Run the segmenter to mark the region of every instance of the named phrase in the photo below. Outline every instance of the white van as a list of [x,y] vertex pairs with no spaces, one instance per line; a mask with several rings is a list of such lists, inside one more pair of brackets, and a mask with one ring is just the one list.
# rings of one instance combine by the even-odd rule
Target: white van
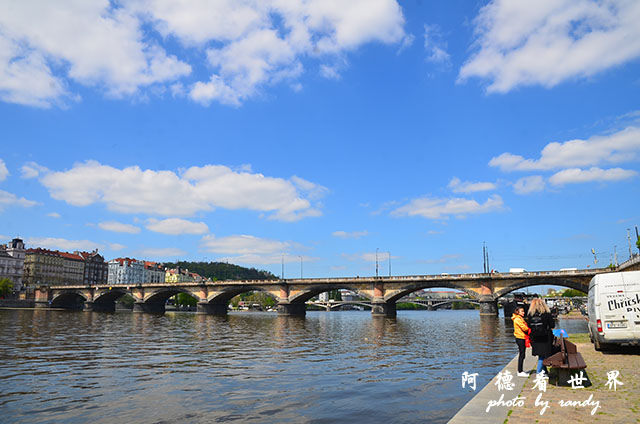
[[598,352],[614,344],[623,345],[640,345],[640,271],[630,271],[628,272],[620,272],[600,274],[593,277],[589,284],[588,303],[589,329],[590,338]]

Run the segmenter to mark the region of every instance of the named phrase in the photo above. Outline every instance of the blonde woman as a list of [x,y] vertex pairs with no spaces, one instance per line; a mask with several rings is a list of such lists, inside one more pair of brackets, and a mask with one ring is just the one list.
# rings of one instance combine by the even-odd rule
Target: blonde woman
[[527,315],[527,322],[531,332],[530,337],[532,349],[532,355],[538,356],[537,374],[543,372],[548,373],[543,364],[543,360],[552,354],[553,335],[552,330],[555,324],[549,308],[544,300],[540,298],[535,298],[532,302]]

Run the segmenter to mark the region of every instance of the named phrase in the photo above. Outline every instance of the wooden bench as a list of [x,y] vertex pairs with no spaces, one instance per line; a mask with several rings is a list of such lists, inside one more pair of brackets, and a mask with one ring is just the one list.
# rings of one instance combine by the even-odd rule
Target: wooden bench
[[581,354],[578,352],[575,344],[560,336],[555,339],[554,344],[560,351],[543,360],[543,364],[548,367],[552,367],[558,369],[558,384],[568,384],[569,380],[576,370],[584,370],[587,366]]

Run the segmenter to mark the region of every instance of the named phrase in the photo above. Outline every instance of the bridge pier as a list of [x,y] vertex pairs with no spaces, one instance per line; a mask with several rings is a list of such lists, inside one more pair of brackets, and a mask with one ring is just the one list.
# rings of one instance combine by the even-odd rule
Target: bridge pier
[[486,296],[488,297],[479,299],[480,313],[481,316],[498,316],[498,302],[490,296]]
[[374,301],[372,304],[372,316],[380,316],[392,318],[396,317],[397,313],[396,306],[396,302],[378,302]]
[[85,301],[83,306],[83,310],[89,312],[115,312],[116,307],[115,302],[102,303],[90,301]]
[[305,316],[306,312],[306,303],[279,303],[277,306],[278,315],[287,316]]
[[145,312],[143,313],[163,314],[165,311],[165,303],[155,303],[135,302],[133,308],[133,313],[140,313]]
[[226,303],[213,304],[205,302],[199,302],[197,305],[197,314],[203,314],[219,316],[226,316],[228,313],[228,304]]

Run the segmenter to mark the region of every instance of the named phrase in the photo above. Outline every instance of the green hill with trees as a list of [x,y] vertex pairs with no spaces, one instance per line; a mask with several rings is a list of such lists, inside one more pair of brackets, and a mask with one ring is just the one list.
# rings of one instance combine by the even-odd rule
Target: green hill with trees
[[181,261],[174,263],[164,263],[164,266],[170,269],[178,267],[194,272],[206,278],[210,278],[215,281],[236,280],[273,280],[278,278],[270,272],[253,268],[247,268],[237,265],[220,262],[194,262]]

